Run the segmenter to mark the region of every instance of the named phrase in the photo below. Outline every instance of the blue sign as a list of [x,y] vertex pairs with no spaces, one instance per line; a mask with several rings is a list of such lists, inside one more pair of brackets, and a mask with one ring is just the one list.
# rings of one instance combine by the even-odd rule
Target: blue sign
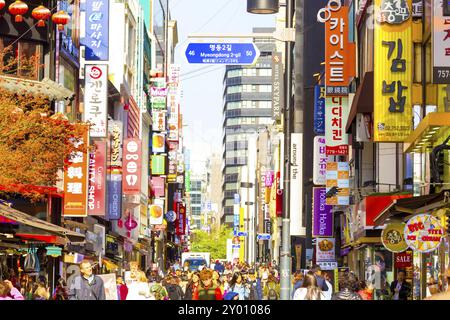
[[254,63],[260,54],[259,50],[254,43],[190,43],[187,48],[185,54],[189,63],[210,64],[244,65],[245,64],[250,65]]
[[240,202],[240,197],[238,193],[235,193],[234,196],[234,204],[239,204]]
[[172,223],[175,222],[176,218],[177,217],[175,212],[173,211],[168,211],[165,216],[167,221]]
[[240,249],[240,244],[233,244],[232,247],[232,249]]
[[314,102],[314,132],[317,134],[324,134],[325,132],[325,86],[321,85],[316,85],[315,87]]
[[107,176],[108,178],[107,184],[108,186],[108,191],[107,214],[107,220],[118,220],[121,218],[122,204],[122,174],[112,174]]
[[257,240],[269,240],[271,239],[271,235],[269,234],[257,234]]
[[105,61],[109,60],[109,0],[101,0],[95,1],[91,0],[87,0],[86,4],[85,37],[82,41],[82,43],[85,47],[85,61]]
[[248,236],[248,232],[238,232],[237,235],[239,237],[244,237]]

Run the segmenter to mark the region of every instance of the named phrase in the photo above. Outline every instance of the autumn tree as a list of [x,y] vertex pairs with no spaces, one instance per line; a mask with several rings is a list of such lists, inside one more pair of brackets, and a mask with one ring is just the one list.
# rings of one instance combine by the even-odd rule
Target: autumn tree
[[[3,196],[12,193],[19,193],[25,197],[37,200],[41,195],[29,186],[54,186],[58,180],[58,171],[64,168],[65,162],[70,156],[73,151],[85,151],[81,145],[77,150],[72,142],[77,142],[88,127],[72,123],[61,114],[54,114],[51,109],[51,102],[45,95],[37,95],[24,92],[13,92],[2,87],[2,74],[12,74],[29,75],[38,70],[37,57],[21,57],[19,67],[18,58],[11,54],[11,48],[6,48],[0,55],[0,189]],[[15,72],[15,68],[21,72]]]

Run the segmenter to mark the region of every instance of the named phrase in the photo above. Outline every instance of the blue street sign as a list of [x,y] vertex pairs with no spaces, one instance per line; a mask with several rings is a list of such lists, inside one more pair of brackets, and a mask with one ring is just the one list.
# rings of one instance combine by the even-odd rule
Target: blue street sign
[[240,249],[240,244],[233,244],[232,247],[232,249]]
[[190,43],[187,48],[185,54],[189,63],[210,64],[244,65],[251,65],[256,61],[260,54],[259,50],[254,43]]
[[257,240],[269,240],[271,239],[271,235],[269,234],[257,234]]
[[248,232],[238,232],[237,235],[239,237],[244,237],[248,236]]

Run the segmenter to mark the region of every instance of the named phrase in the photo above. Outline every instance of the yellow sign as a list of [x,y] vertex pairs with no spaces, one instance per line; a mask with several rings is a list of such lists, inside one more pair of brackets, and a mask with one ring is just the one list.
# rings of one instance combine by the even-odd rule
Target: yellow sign
[[389,10],[391,0],[375,0],[374,61],[374,142],[403,142],[412,131],[412,63],[413,59],[412,26],[412,0],[400,0],[401,10]]
[[404,233],[405,223],[389,223],[386,227],[382,232],[381,236],[384,247],[388,250],[392,252],[401,252],[405,251],[408,247],[404,237]]
[[[239,260],[241,261],[245,261],[245,237],[240,237],[240,244],[241,242],[239,253]],[[245,231],[244,226],[244,208],[240,207],[239,213],[240,223],[239,221],[240,226],[239,230],[241,231]]]
[[429,214],[421,214],[411,218],[406,224],[404,228],[404,236],[409,247],[415,251],[418,251],[423,253],[430,252],[436,250],[439,246],[444,234],[444,230],[441,225],[439,220]]

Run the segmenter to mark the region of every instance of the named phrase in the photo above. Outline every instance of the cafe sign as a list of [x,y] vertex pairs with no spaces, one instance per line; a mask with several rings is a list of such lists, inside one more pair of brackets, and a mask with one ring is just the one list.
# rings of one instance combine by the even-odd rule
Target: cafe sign
[[384,247],[388,250],[392,252],[402,252],[404,251],[409,247],[405,240],[404,234],[405,224],[403,223],[389,223],[386,227],[382,232],[381,236]]
[[444,230],[440,224],[439,220],[429,214],[421,214],[411,218],[406,224],[404,228],[404,236],[409,247],[414,250],[424,253],[433,251],[438,248],[442,239],[444,234]]

